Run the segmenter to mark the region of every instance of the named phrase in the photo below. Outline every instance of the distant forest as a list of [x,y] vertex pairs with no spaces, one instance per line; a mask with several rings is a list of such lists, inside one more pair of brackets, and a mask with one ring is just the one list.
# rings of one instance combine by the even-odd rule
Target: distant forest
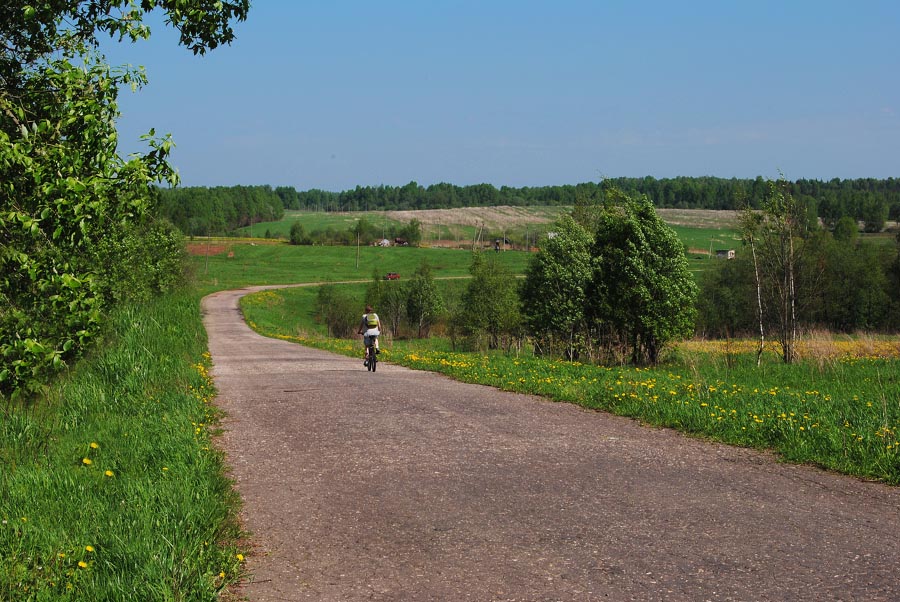
[[[680,177],[668,179],[642,178],[614,178],[598,183],[537,187],[495,187],[490,184],[460,186],[444,183],[424,187],[414,182],[401,186],[366,186],[340,192],[317,190],[298,191],[292,187],[248,186],[159,189],[160,213],[187,234],[225,233],[255,223],[282,219],[285,209],[312,211],[361,211],[427,209],[507,205],[516,206],[570,206],[603,197],[605,188],[613,186],[630,195],[645,194],[659,208],[734,210],[749,206],[757,209],[769,191],[769,182],[761,177],[754,179],[727,179],[711,177]],[[809,217],[818,217],[831,227],[842,217],[847,216],[864,223],[865,231],[874,232],[882,230],[886,220],[900,221],[900,178],[877,179],[868,178],[824,181],[803,179],[788,183],[792,195],[806,205]]]

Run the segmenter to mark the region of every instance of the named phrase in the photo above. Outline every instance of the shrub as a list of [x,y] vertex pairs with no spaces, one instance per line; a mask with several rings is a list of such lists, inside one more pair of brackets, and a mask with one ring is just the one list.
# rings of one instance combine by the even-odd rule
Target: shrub
[[345,291],[333,285],[326,285],[319,288],[316,305],[316,318],[327,326],[329,336],[340,338],[349,338],[355,334],[362,313],[358,307],[358,303]]

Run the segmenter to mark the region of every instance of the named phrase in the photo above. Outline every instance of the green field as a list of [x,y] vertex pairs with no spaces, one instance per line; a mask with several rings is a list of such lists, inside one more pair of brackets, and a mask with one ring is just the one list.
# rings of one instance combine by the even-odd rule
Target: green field
[[[470,208],[442,211],[409,212],[423,219],[423,247],[439,241],[459,244],[462,249],[433,248],[429,249],[361,247],[357,266],[355,250],[348,254],[344,248],[327,246],[303,247],[248,245],[236,242],[230,247],[235,257],[220,255],[198,262],[197,275],[204,286],[215,288],[256,284],[369,279],[374,271],[410,274],[425,256],[438,276],[465,275],[470,257],[460,250],[470,249],[477,229],[471,224],[483,218],[482,240],[490,249],[490,241],[503,232],[512,240],[534,244],[538,244],[560,213],[569,209],[564,207],[517,207],[513,216],[492,212],[492,208]],[[251,228],[258,239],[267,230],[287,238],[292,223],[299,219],[308,232],[327,229],[344,230],[352,228],[362,216],[373,224],[400,224],[382,212],[354,213],[303,212],[291,211],[281,221],[256,224]],[[710,268],[716,249],[740,249],[739,235],[732,228],[693,227],[673,224],[673,229],[688,250],[689,268],[696,275]],[[527,263],[527,252],[503,251],[500,258],[514,273],[522,274]],[[249,236],[250,227],[239,231]]]
[[318,230],[324,231],[330,228],[335,231],[352,229],[360,218],[365,218],[370,224],[380,227],[389,228],[393,225],[400,225],[399,221],[387,218],[383,212],[307,212],[291,210],[286,210],[282,219],[277,221],[260,222],[250,227],[241,228],[236,231],[238,235],[258,238],[262,238],[268,230],[273,238],[289,239],[291,226],[298,221],[303,225],[307,232],[312,232]]
[[[219,290],[250,285],[370,280],[374,274],[399,273],[402,279],[411,276],[423,261],[427,261],[435,277],[467,276],[472,253],[462,250],[436,248],[432,249],[408,247],[365,247],[311,246],[235,244],[231,247],[233,258],[224,253],[208,257],[195,257],[192,264],[198,284],[205,291]],[[522,251],[506,251],[495,255],[512,273],[523,273],[530,254]]]

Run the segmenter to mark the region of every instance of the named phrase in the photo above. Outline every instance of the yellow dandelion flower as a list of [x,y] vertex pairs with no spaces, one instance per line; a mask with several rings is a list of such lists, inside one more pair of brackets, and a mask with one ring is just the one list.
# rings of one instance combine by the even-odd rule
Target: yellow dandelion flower
[[89,545],[88,545],[84,547],[87,552],[94,552],[95,550],[93,546]]
[[92,461],[88,458],[83,458],[82,462],[83,462],[84,465],[91,465],[92,463]]
[[239,562],[243,562],[244,561],[244,557],[243,554],[238,553],[237,555],[236,553],[236,557]]
[[79,561],[78,564],[79,567],[83,568],[87,568],[88,566],[88,564],[84,561]]
[[113,471],[109,470],[107,470],[103,473],[108,477],[113,477],[114,475]]
[[98,449],[100,445],[95,442],[91,442],[90,444],[90,448],[93,449]]

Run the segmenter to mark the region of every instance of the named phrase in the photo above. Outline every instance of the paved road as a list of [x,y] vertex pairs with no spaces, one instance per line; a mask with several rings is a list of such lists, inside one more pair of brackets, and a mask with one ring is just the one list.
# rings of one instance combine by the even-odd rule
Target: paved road
[[246,565],[253,576],[239,591],[251,600],[389,601],[800,600],[899,600],[900,591],[900,490],[802,467],[780,465],[767,455],[685,438],[671,431],[643,427],[632,421],[522,395],[504,393],[382,363],[375,375],[367,372],[360,361],[261,337],[245,327],[236,300],[245,291],[212,294],[203,304],[220,404],[229,414],[222,443],[245,506],[241,514],[256,549]]

